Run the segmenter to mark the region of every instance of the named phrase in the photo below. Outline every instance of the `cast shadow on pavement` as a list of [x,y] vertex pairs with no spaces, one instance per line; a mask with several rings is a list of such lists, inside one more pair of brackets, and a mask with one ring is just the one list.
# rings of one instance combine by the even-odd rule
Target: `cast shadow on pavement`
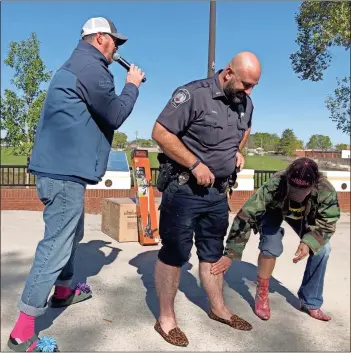
[[[154,270],[157,259],[158,250],[153,250],[139,254],[128,263],[137,268],[137,272],[141,275],[142,282],[147,291],[145,299],[149,309],[156,319],[159,315],[158,301],[154,281]],[[234,290],[245,299],[252,309],[254,308],[254,299],[249,290],[249,287],[245,284],[245,280],[255,282],[257,275],[257,267],[253,264],[242,261],[234,261],[231,267],[226,273],[224,278],[230,288]],[[197,279],[189,271],[193,266],[189,263],[182,267],[179,289],[191,302],[199,307],[207,313],[209,310],[209,303],[204,289],[198,285]],[[294,307],[298,305],[298,300],[296,296],[283,286],[273,276],[270,283],[270,293],[276,292],[286,298],[286,301]],[[193,261],[197,261],[196,257]]]
[[[110,264],[115,261],[121,249],[110,246],[108,245],[112,243],[100,240],[93,240],[86,243],[80,243],[78,246],[75,258],[75,272],[72,283],[72,287],[79,282],[81,282],[89,284],[89,277],[94,277],[100,272],[103,267]],[[36,330],[39,332],[48,328],[53,324],[54,320],[62,314],[67,308],[49,308],[44,316],[39,317],[36,323]],[[107,256],[101,249],[104,248],[111,248],[110,252]],[[93,296],[94,294],[94,288],[92,288]]]
[[[159,250],[152,250],[139,254],[130,261],[129,264],[137,268],[137,272],[141,275],[141,279],[145,288],[147,290],[145,299],[149,309],[156,319],[159,315],[158,301],[154,281],[154,270]],[[207,297],[205,292],[202,288],[198,286],[197,280],[188,270],[192,269],[192,264],[188,263],[182,267],[179,288],[180,291],[184,293],[187,298],[196,305],[205,311],[209,309]]]
[[[250,306],[253,311],[254,309],[254,298],[251,294],[249,290],[249,286],[245,284],[245,280],[252,282],[253,285],[256,286],[257,273],[257,266],[247,262],[243,261],[236,261],[234,260],[231,266],[225,274],[224,277],[225,282],[227,282],[228,286],[239,294]],[[272,276],[270,281],[269,292],[272,293],[277,293],[284,297],[289,304],[296,308],[298,307],[299,301],[297,297],[285,287],[275,278]],[[254,293],[257,291],[255,286]]]

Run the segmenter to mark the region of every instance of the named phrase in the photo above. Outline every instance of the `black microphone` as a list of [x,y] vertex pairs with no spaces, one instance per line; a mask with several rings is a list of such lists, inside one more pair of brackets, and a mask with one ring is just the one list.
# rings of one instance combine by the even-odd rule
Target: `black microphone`
[[[131,65],[124,59],[123,59],[119,53],[115,52],[113,55],[113,60],[117,62],[122,66],[128,71],[129,71]],[[145,76],[142,80],[142,82],[144,82],[146,81],[146,77]]]

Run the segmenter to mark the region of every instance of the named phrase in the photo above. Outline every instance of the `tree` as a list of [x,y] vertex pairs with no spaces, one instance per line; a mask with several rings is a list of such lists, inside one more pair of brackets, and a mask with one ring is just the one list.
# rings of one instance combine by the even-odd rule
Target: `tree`
[[[328,49],[333,46],[342,47],[349,51],[351,43],[350,19],[351,1],[304,1],[300,6],[300,12],[294,17],[298,27],[298,33],[296,42],[299,46],[299,50],[290,56],[293,69],[300,79],[304,80],[319,81],[323,79],[323,72],[329,67],[331,60],[331,55]],[[339,87],[335,92],[335,98],[327,98],[326,103],[327,108],[330,112],[330,119],[337,122],[337,128],[348,134],[350,131],[350,113],[349,103],[350,89],[346,90],[346,83],[351,79],[346,77],[338,82]],[[345,106],[346,101],[348,101],[348,110]]]
[[142,147],[146,148],[150,147],[154,147],[155,146],[155,142],[153,140],[149,139],[139,139],[138,142],[139,146]]
[[124,133],[116,131],[114,134],[114,137],[112,143],[112,148],[118,148],[123,149],[126,147],[127,143],[127,135]]
[[298,140],[294,133],[292,129],[287,129],[283,131],[282,136],[279,142],[278,147],[278,152],[286,156],[291,156],[295,155],[296,148],[297,149],[301,148],[301,142],[303,146],[303,141]]
[[246,147],[249,149],[253,149],[256,148],[254,134],[250,134],[248,138],[247,145]]
[[349,149],[349,145],[348,145],[344,143],[340,143],[340,144],[335,145],[335,149],[337,149],[339,151],[343,150],[347,150]]
[[331,148],[333,146],[329,136],[328,136],[316,134],[311,136],[309,141],[307,144],[307,148],[310,149],[314,149],[327,150]]
[[256,132],[258,133],[251,134],[249,137],[247,145],[250,149],[261,147],[266,151],[274,151],[276,150],[279,143],[280,137],[276,134],[264,133]]
[[134,140],[129,143],[131,144],[135,144],[139,146],[140,147],[147,148],[152,147],[156,147],[157,145],[154,140],[150,139],[145,139],[139,138],[136,140]]
[[334,92],[334,96],[329,96],[326,100],[326,105],[331,114],[330,119],[337,123],[337,129],[342,130],[343,134],[344,133],[350,134],[350,77],[347,77],[341,80],[337,79],[338,87]]
[[304,149],[304,144],[303,140],[301,140],[297,139],[296,144],[296,149]]
[[265,150],[268,151],[273,151],[275,152],[278,148],[279,143],[280,139],[278,135],[274,133],[275,134],[269,134],[269,136],[267,136],[267,140],[265,142]]
[[17,90],[5,89],[4,94],[1,100],[1,117],[3,129],[6,131],[6,139],[13,148],[13,154],[29,156],[31,153],[34,141],[35,132],[46,95],[46,91],[41,89],[41,85],[51,79],[52,72],[47,71],[43,61],[40,56],[40,52],[39,48],[40,44],[35,33],[32,33],[29,38],[20,42],[11,42],[9,51],[4,61],[5,64],[14,70],[14,74],[11,82]]

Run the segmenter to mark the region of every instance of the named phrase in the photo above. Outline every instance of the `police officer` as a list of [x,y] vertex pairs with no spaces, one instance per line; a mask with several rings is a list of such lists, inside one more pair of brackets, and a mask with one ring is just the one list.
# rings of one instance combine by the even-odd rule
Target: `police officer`
[[256,56],[249,52],[243,52],[236,55],[224,70],[220,70],[211,78],[194,81],[177,88],[154,125],[152,137],[158,144],[173,166],[170,177],[164,188],[160,210],[160,221],[159,228],[162,244],[155,270],[155,279],[160,309],[160,315],[155,325],[155,330],[169,343],[180,346],[188,346],[188,340],[185,334],[177,325],[174,310],[174,300],[179,284],[181,267],[189,260],[193,242],[193,233],[195,233],[195,243],[200,264],[200,278],[209,299],[211,308],[208,314],[210,318],[240,330],[251,330],[251,325],[231,312],[224,304],[222,291],[223,275],[211,275],[210,266],[221,258],[224,248],[223,242],[228,228],[228,206],[226,190],[228,179],[235,171],[236,167],[243,169],[244,159],[240,151],[245,145],[250,132],[253,106],[249,96],[254,86],[258,83],[261,73],[260,63]]

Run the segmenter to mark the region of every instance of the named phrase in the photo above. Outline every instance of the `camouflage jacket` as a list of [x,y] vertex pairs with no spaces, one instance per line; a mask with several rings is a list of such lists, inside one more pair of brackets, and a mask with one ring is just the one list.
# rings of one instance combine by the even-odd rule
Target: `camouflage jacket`
[[[281,220],[284,220],[288,212],[287,183],[285,175],[285,170],[276,173],[265,183],[250,197],[239,211],[233,221],[227,240],[224,255],[232,259],[240,260],[244,249],[250,237],[252,229],[255,234],[260,231],[261,221],[263,215],[270,210],[280,211],[281,216]],[[315,253],[328,242],[335,231],[336,223],[340,217],[340,211],[337,193],[332,185],[324,176],[320,174],[319,178],[308,199],[305,210],[304,219],[307,231],[302,237],[301,241],[309,246],[310,249]]]

